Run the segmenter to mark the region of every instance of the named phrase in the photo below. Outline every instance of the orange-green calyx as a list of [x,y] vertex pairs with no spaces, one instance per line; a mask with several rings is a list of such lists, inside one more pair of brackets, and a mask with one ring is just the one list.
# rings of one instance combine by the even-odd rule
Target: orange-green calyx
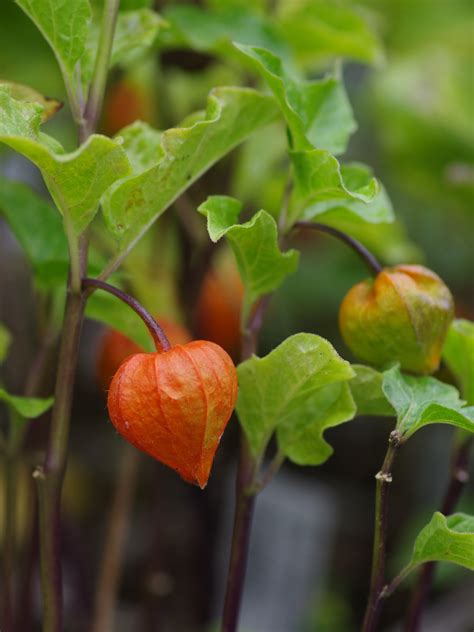
[[366,280],[354,286],[345,297],[340,309],[339,320],[342,335],[347,345],[359,359],[377,366],[384,366],[391,362],[399,362],[403,370],[420,374],[430,374],[437,370],[440,360],[442,347],[450,324],[454,315],[453,298],[448,288],[438,276],[427,268],[417,265],[400,265],[380,272],[374,280]]

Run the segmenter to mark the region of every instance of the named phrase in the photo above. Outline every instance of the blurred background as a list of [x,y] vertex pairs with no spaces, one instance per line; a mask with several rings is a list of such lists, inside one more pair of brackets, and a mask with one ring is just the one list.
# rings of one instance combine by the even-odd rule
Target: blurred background
[[[157,2],[154,6],[168,22],[146,54],[132,47],[126,62],[111,74],[100,131],[111,135],[138,118],[165,130],[204,106],[209,89],[218,85],[261,85],[229,52],[230,40],[280,45],[308,77],[317,77],[341,56],[347,90],[358,126],[344,159],[366,162],[383,183],[398,220],[393,224],[367,226],[356,234],[384,263],[423,262],[445,279],[455,295],[458,316],[474,320],[474,77],[473,72],[474,8],[471,0],[372,0],[344,2],[214,0],[206,3],[213,20],[188,12],[183,2]],[[96,322],[104,309],[117,312],[117,321],[124,317],[120,306],[106,297],[91,310],[84,329],[76,388],[69,463],[64,494],[64,561],[68,630],[86,630],[92,615],[97,572],[119,469],[129,482],[128,499],[122,509],[128,524],[114,630],[197,632],[213,630],[222,604],[233,511],[233,491],[238,434],[237,421],[233,418],[222,441],[208,487],[203,492],[183,483],[176,474],[144,455],[132,456],[109,423],[105,404],[104,327]],[[320,468],[298,468],[287,464],[259,499],[242,614],[242,632],[350,632],[358,629],[365,608],[371,556],[374,483],[393,423],[390,419],[360,418],[326,432],[335,454]],[[232,257],[223,246],[211,248],[202,218],[194,210],[210,194],[230,194],[244,201],[247,216],[262,208],[276,214],[287,174],[285,127],[276,123],[255,135],[204,175],[157,223],[126,261],[117,279],[159,318],[186,326],[193,337],[214,338],[237,358],[241,287]],[[39,355],[45,368],[36,386],[39,396],[52,393],[58,325],[62,307],[65,264],[57,261],[58,286],[46,290],[33,274],[14,233],[2,219],[2,197],[0,191],[0,322],[13,334],[9,355],[0,372],[0,378],[14,394],[24,392],[26,380],[34,380]],[[298,272],[275,295],[262,332],[260,351],[263,355],[293,332],[306,331],[326,336],[344,357],[352,359],[337,330],[337,311],[343,295],[367,273],[352,253],[330,237],[301,234],[293,241],[303,252]],[[395,574],[409,558],[415,534],[438,507],[447,481],[452,428],[440,425],[418,433],[399,454],[391,497],[389,574]],[[64,88],[52,53],[33,25],[12,1],[0,4],[0,79],[20,82],[63,102]],[[31,423],[27,439],[27,458],[18,495],[18,545],[21,588],[25,603],[40,604],[34,494],[29,474],[46,442],[48,415]],[[454,566],[440,565],[423,629],[432,632],[469,632],[474,620],[471,576]],[[21,157],[2,147],[0,153],[1,176],[24,183],[47,198],[39,173]],[[380,629],[396,630],[406,610],[411,585],[408,580],[386,604]],[[71,149],[75,146],[75,131],[66,106],[44,128]],[[98,217],[92,237],[92,272],[99,269],[113,247]],[[21,622],[21,632],[40,629],[38,604],[36,615]],[[460,508],[473,513],[474,488],[469,485]],[[152,6],[151,2],[122,1],[122,9]],[[222,9],[235,12],[223,18]]]

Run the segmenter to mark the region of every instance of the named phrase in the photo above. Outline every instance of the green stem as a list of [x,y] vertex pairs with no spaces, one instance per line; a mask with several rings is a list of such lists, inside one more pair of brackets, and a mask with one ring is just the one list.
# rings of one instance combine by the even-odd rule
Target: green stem
[[106,0],[102,16],[101,31],[101,35],[98,46],[94,70],[87,102],[84,113],[84,129],[83,133],[86,138],[96,129],[99,117],[101,112],[106,86],[107,77],[115,30],[120,2],[120,0]]
[[388,524],[388,507],[389,491],[392,480],[392,467],[400,442],[400,434],[395,430],[390,435],[389,444],[381,470],[376,474],[376,491],[374,537],[370,589],[368,602],[362,628],[363,632],[375,632],[380,612],[381,601],[380,597],[385,584],[385,566]]
[[269,464],[266,468],[261,474],[258,479],[255,483],[252,488],[253,493],[257,494],[264,490],[278,472],[286,459],[286,455],[281,451],[277,450],[274,456],[271,460]]
[[380,595],[380,599],[384,599],[390,597],[404,580],[417,566],[410,564],[405,567],[400,572],[391,582],[384,587]]

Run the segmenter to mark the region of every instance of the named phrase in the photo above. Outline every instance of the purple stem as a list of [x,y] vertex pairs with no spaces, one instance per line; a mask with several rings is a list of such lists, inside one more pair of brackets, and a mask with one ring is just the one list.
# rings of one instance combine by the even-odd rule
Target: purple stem
[[82,289],[86,290],[90,288],[95,289],[101,289],[117,297],[133,309],[146,325],[152,337],[157,350],[165,352],[171,348],[171,345],[163,330],[156,321],[144,307],[135,299],[121,290],[99,279],[85,278],[82,281]]
[[[256,496],[254,485],[258,467],[257,461],[250,451],[249,445],[243,432],[241,432],[241,443],[236,484],[236,503],[231,550],[221,628],[221,632],[236,632],[242,601],[247,564],[251,529]],[[246,360],[256,353],[258,337],[271,296],[267,295],[260,298],[255,305],[242,340],[241,360]]]
[[251,489],[255,474],[256,464],[249,452],[247,442],[242,434],[241,450],[236,481],[236,507],[234,521],[231,552],[222,622],[221,632],[236,632],[238,624],[243,594],[248,557],[251,529],[256,498],[256,494]]
[[[469,455],[472,442],[472,437],[468,437],[458,445],[454,451],[451,466],[451,474],[450,481],[445,494],[441,509],[441,513],[445,515],[450,515],[454,509],[462,493],[463,489],[469,478],[468,473]],[[436,562],[428,562],[421,568],[413,594],[406,620],[404,628],[404,632],[417,632],[421,623],[422,615],[430,590],[433,581],[436,568]]]
[[378,275],[383,269],[381,265],[371,252],[357,240],[343,232],[333,227],[320,223],[308,221],[298,221],[293,225],[297,228],[307,228],[326,233],[335,237],[350,246],[366,264],[374,276]]

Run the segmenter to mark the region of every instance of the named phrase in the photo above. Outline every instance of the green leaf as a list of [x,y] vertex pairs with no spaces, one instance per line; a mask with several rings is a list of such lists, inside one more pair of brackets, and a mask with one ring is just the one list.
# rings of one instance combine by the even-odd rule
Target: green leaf
[[16,396],[11,395],[1,387],[0,389],[0,400],[3,401],[14,409],[21,417],[30,419],[38,417],[51,408],[54,402],[54,398],[39,398]]
[[146,351],[154,351],[154,346],[150,334],[143,322],[140,318],[130,307],[114,296],[104,292],[99,291],[93,293],[89,298],[86,305],[86,316],[94,320],[102,323],[113,329],[120,331]]
[[122,251],[130,249],[149,227],[170,205],[185,190],[208,169],[255,130],[273,121],[279,113],[273,98],[249,89],[231,87],[214,89],[209,96],[206,111],[202,118],[188,127],[174,128],[163,132],[161,139],[161,149],[157,149],[157,164],[139,174],[124,179],[116,184],[103,198],[103,209],[108,228],[118,240]]
[[61,218],[57,211],[36,194],[27,186],[21,183],[10,181],[0,177],[0,215],[4,215],[10,228],[23,249],[35,273],[36,280],[42,287],[62,282],[66,279],[69,262],[68,249]]
[[89,0],[15,0],[18,4],[37,26],[51,47],[63,72],[72,79],[75,72],[77,62],[79,61],[85,49],[91,15],[91,9]]
[[[341,192],[337,191],[337,196],[332,199],[318,199],[320,194],[326,195],[327,192],[315,190],[313,194],[309,194],[309,205],[307,195],[297,204],[297,208],[304,208],[299,219],[311,220],[315,219],[321,222],[338,227],[369,223],[375,224],[393,222],[394,215],[391,203],[382,185],[375,180],[369,167],[358,163],[340,165],[340,170],[343,193],[349,193],[345,198],[340,196]],[[365,189],[370,197],[367,201],[353,196],[353,193],[363,193]],[[378,184],[374,196],[370,198],[372,194],[374,183]]]
[[431,377],[415,377],[402,374],[397,366],[384,373],[383,388],[385,395],[396,411],[397,417],[397,429],[405,440],[425,425],[440,423],[453,425],[474,433],[474,406],[465,406],[465,402],[460,399],[458,391],[452,386],[441,382]]
[[[146,51],[150,49],[154,43],[160,29],[164,24],[163,19],[155,12],[146,8],[142,8],[137,10],[121,11],[118,16],[109,67],[113,67],[120,64],[125,65],[139,61]],[[90,30],[86,49],[81,61],[81,78],[84,86],[90,81],[93,71],[101,23],[97,22]]]
[[328,428],[336,426],[353,419],[356,413],[356,407],[348,384],[344,382],[333,384],[322,388],[310,399],[299,407],[298,412],[293,418],[287,418],[277,429],[277,440],[279,448],[291,461],[299,465],[319,465],[325,462],[332,454],[333,450],[323,437],[324,431]]
[[313,146],[337,154],[345,152],[349,138],[356,128],[351,108],[342,82],[338,76],[329,76],[321,80],[309,82],[298,82],[284,67],[281,59],[267,49],[236,44],[237,49],[250,60],[255,71],[259,73],[266,82],[278,101],[291,133],[291,145],[293,150],[305,150]]
[[[364,214],[363,205],[373,202],[379,192],[379,184],[367,167],[360,165],[341,166],[335,157],[326,151],[315,149],[310,151],[294,152],[289,152],[294,171],[294,186],[290,203],[289,222],[292,223],[301,217],[313,218],[337,206],[339,199],[344,205],[347,200],[362,203],[350,211],[354,214],[357,210],[357,215],[367,221],[370,216],[370,209]],[[386,221],[392,218],[391,209],[380,212],[380,207],[378,215]],[[377,212],[372,215],[372,221],[378,221]],[[328,202],[329,206],[319,206]]]
[[474,517],[463,513],[458,513],[445,517],[441,512],[436,512],[427,526],[425,526],[416,538],[412,558],[409,566],[415,566],[430,561],[436,561],[451,562],[474,571]]
[[222,2],[220,7],[214,11],[190,5],[166,7],[163,14],[171,27],[169,31],[163,32],[163,44],[167,47],[178,48],[189,47],[197,51],[211,53],[229,58],[240,58],[232,44],[234,42],[264,47],[285,58],[290,58],[290,50],[283,38],[279,36],[275,27],[269,19],[243,7],[223,7]]
[[278,245],[278,230],[274,218],[264,210],[259,211],[252,219],[243,224],[236,224],[241,206],[237,200],[224,196],[211,196],[198,208],[199,212],[207,216],[208,226],[208,231],[212,240],[216,241],[225,235],[233,250],[241,278],[245,287],[244,304],[242,318],[245,323],[251,307],[258,298],[273,291],[279,287],[286,277],[295,272],[298,264],[299,252],[292,250],[282,253]]
[[100,135],[92,135],[78,150],[66,154],[57,141],[39,131],[42,109],[40,105],[17,101],[11,97],[8,90],[0,87],[0,141],[8,145],[32,161],[41,171],[46,184],[58,208],[70,224],[76,234],[80,234],[93,219],[97,211],[100,198],[113,182],[131,172],[131,167],[120,142]]
[[238,220],[242,207],[241,202],[229,196],[209,196],[207,200],[198,207],[198,211],[202,214],[207,217],[207,228],[211,240],[215,243],[229,231],[234,225],[238,224]]
[[395,411],[386,398],[382,388],[383,382],[383,374],[376,370],[370,367],[362,365],[351,365],[355,373],[355,377],[348,383],[357,408],[357,415],[391,416],[395,416]]
[[133,173],[138,174],[144,172],[157,164],[163,156],[163,151],[161,147],[161,142],[162,132],[141,121],[137,121],[122,129],[116,136],[123,142],[123,146],[132,167]]
[[54,99],[44,96],[32,88],[28,86],[3,80],[0,80],[0,85],[3,86],[8,87],[12,97],[17,100],[31,102],[39,104],[43,107],[41,122],[44,123],[55,115],[62,107],[62,103]]
[[8,351],[11,341],[11,335],[7,328],[0,323],[0,364],[4,361],[8,353]]
[[451,324],[443,350],[442,354],[444,360],[455,377],[459,384],[462,395],[470,405],[474,405],[474,322],[463,319],[457,319]]
[[[257,456],[263,454],[272,434],[276,429],[280,448],[297,462],[320,464],[333,452],[322,436],[325,428],[349,420],[356,410],[347,389],[337,388],[340,384],[352,378],[354,374],[349,364],[340,357],[329,342],[317,335],[300,333],[288,338],[264,358],[253,357],[238,366],[239,390],[237,409],[239,419],[248,439],[252,452]],[[302,445],[306,439],[309,445]]]
[[313,67],[330,58],[337,57],[345,57],[363,62],[374,63],[379,63],[383,58],[382,48],[379,40],[362,16],[357,13],[355,7],[329,0],[290,0],[279,3],[278,24],[282,34],[292,47],[299,61],[308,66]]

